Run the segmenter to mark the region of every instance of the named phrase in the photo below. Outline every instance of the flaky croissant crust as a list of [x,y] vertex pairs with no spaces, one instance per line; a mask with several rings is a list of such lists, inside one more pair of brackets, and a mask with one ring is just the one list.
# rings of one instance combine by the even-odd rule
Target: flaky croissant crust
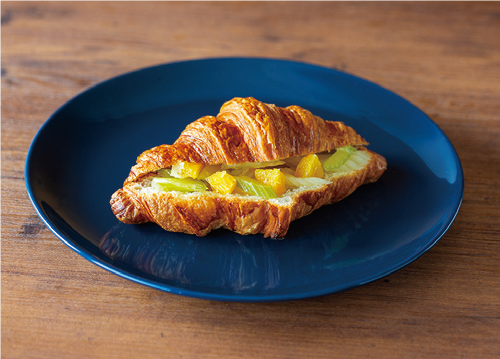
[[368,143],[350,127],[341,122],[326,121],[299,106],[291,106],[284,108],[271,104],[266,104],[251,97],[246,98],[235,98],[223,104],[217,116],[205,116],[189,124],[172,145],[160,145],[144,152],[137,158],[137,163],[131,170],[125,184],[134,181],[151,172],[168,167],[181,161],[206,164],[237,164],[249,162],[264,162],[321,152],[348,145],[367,145]]
[[382,175],[386,168],[386,162],[383,157],[370,151],[371,155],[370,161],[365,168],[353,172],[334,180],[329,184],[319,188],[301,191],[290,197],[286,204],[273,200],[267,200],[255,197],[232,196],[222,195],[213,192],[203,193],[182,194],[177,192],[159,192],[146,195],[140,193],[140,189],[135,184],[128,184],[114,193],[111,200],[111,206],[114,213],[121,222],[135,224],[150,222],[155,222],[166,230],[204,236],[214,229],[224,228],[244,235],[262,233],[265,237],[284,238],[292,221],[305,216],[324,205],[337,202],[348,196],[360,186],[366,183],[375,182]]
[[[142,153],[138,158],[123,186],[113,194],[110,203],[114,215],[123,223],[134,223],[155,222],[166,230],[203,236],[216,228],[225,228],[241,234],[263,233],[265,237],[284,238],[292,221],[308,214],[321,206],[339,201],[349,195],[362,184],[377,181],[386,169],[387,165],[385,158],[365,148],[368,143],[351,128],[340,122],[325,121],[299,106],[282,108],[269,104],[265,104],[253,98],[235,98],[224,104],[216,117],[206,116],[188,125],[174,144],[158,146]],[[151,176],[158,170],[182,161],[205,164],[237,164],[249,162],[265,162],[327,151],[347,145],[357,146],[359,151],[368,151],[370,160],[363,168],[331,180],[329,184],[316,188],[301,190],[287,194],[283,202],[279,199],[268,200],[260,198],[236,195],[223,195],[213,192],[190,193],[145,191]]]

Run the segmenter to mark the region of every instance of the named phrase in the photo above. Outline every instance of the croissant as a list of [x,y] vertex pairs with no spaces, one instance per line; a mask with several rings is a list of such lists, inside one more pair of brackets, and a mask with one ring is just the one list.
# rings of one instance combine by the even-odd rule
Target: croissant
[[[241,234],[253,234],[262,233],[265,237],[284,238],[292,221],[307,215],[322,206],[339,201],[349,195],[362,184],[376,182],[388,166],[384,157],[367,149],[368,143],[355,130],[341,122],[326,121],[299,106],[280,107],[250,98],[235,98],[223,104],[217,116],[205,116],[189,124],[172,145],[160,145],[142,153],[137,159],[122,187],[113,194],[110,202],[113,213],[121,222],[135,224],[153,221],[166,230],[204,236],[214,229],[225,228]],[[186,180],[202,183],[210,183],[206,190],[195,191],[177,190],[164,190],[156,185],[163,176],[175,178],[173,171],[187,164],[197,166],[197,172]],[[345,148],[354,149],[335,169],[326,172],[318,163]],[[231,179],[233,187],[230,191],[220,191],[210,178],[225,176]],[[280,176],[281,180],[261,183],[254,180],[260,170],[265,179],[271,172]],[[253,192],[251,188],[270,190],[271,198]],[[203,179],[200,173],[204,168],[213,172]],[[245,180],[252,181],[254,187],[243,186]],[[281,194],[271,188],[276,185],[281,185]],[[300,176],[312,168],[317,172]]]

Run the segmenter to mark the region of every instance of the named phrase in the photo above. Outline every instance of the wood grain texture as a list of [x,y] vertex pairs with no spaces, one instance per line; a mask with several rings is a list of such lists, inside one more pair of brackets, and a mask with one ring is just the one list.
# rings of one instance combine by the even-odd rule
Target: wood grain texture
[[[2,358],[226,358],[318,358],[325,357],[362,358],[492,358],[500,356],[500,170],[500,4],[496,2],[393,3],[297,2],[2,2],[2,230]],[[344,293],[292,302],[256,304],[225,303],[191,299],[157,291],[124,280],[96,267],[68,249],[42,224],[29,202],[24,185],[24,163],[31,140],[45,120],[66,101],[92,85],[127,71],[166,62],[217,56],[261,56],[299,60],[346,71],[375,82],[399,94],[426,112],[447,134],[461,158],[466,182],[462,209],[448,232],[430,251],[410,265],[384,279]]]

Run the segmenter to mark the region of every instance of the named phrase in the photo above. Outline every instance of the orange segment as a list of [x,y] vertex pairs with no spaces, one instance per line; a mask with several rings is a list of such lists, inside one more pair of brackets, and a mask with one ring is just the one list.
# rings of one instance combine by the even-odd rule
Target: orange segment
[[186,178],[190,177],[196,179],[203,168],[205,166],[202,164],[193,163],[185,162],[181,162],[173,165],[171,170],[171,174],[173,177],[182,178]]
[[310,154],[301,159],[301,160],[297,166],[295,173],[295,177],[313,177],[324,178],[324,171],[321,162],[316,154]]
[[275,192],[277,196],[281,196],[286,190],[285,183],[285,177],[283,173],[278,169],[256,169],[254,173],[256,179],[261,182],[272,187]]
[[210,185],[213,190],[221,194],[229,194],[233,192],[236,188],[237,180],[232,176],[225,171],[220,171],[211,175],[205,179]]

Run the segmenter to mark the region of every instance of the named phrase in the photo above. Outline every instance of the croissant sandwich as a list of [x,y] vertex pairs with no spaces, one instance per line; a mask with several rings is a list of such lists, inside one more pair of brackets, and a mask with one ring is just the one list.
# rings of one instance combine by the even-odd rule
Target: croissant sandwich
[[139,156],[123,186],[113,194],[110,202],[113,213],[121,222],[135,224],[153,221],[166,230],[203,236],[216,228],[225,228],[240,234],[263,233],[265,237],[284,238],[292,221],[308,214],[326,204],[337,202],[349,195],[362,184],[376,182],[386,169],[386,158],[367,149],[368,143],[351,128],[340,122],[326,121],[297,106],[282,108],[250,98],[235,98],[223,104],[217,116],[205,116],[189,124],[172,145],[161,145],[146,151]]

